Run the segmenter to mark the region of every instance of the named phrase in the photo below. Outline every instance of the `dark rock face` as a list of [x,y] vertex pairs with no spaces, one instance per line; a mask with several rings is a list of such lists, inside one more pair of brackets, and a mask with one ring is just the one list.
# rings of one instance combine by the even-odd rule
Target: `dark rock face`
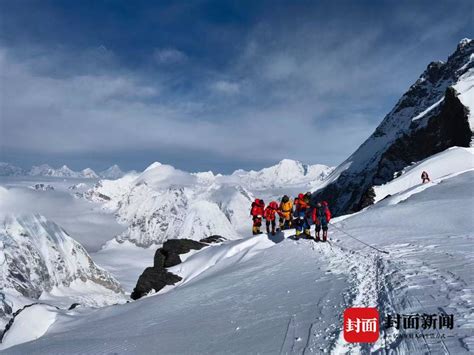
[[73,303],[68,309],[68,310],[72,310],[78,307],[79,305],[80,307],[80,303]]
[[172,285],[181,280],[182,278],[169,272],[163,268],[148,267],[144,271],[139,278],[136,286],[131,294],[131,298],[135,300],[140,298],[145,295],[152,290],[158,291],[167,285]]
[[[470,129],[467,108],[462,105],[452,85],[456,84],[460,77],[474,66],[474,62],[470,61],[470,57],[474,52],[474,41],[462,41],[446,63],[440,62],[433,62],[403,96],[374,132],[341,166],[340,172],[337,167],[335,172],[339,176],[330,184],[313,194],[313,200],[324,200],[328,201],[335,216],[358,211],[372,204],[375,196],[372,186],[386,183],[399,175],[403,168],[453,146],[469,147],[473,133]],[[414,118],[433,106],[433,108],[414,122]]]
[[191,249],[198,250],[205,246],[204,244],[197,241],[192,240],[188,239],[170,239],[172,240],[167,240],[163,245],[163,250],[169,253],[182,254],[188,253]]
[[203,243],[209,244],[214,243],[218,243],[222,242],[226,240],[227,239],[223,237],[218,235],[213,235],[206,238],[201,239],[200,242]]
[[169,253],[168,252],[165,260],[164,267],[171,267],[179,264],[182,262],[179,256],[179,254],[172,252]]
[[472,133],[470,129],[468,118],[468,111],[462,104],[456,96],[456,92],[452,87],[448,87],[445,94],[444,102],[439,113],[432,117],[428,122],[426,126],[416,130],[411,134],[405,134],[396,140],[382,155],[372,182],[375,185],[383,184],[392,179],[395,173],[401,170],[412,163],[419,161],[453,146],[469,147]]
[[166,268],[181,264],[180,254],[185,254],[192,250],[199,250],[211,243],[223,241],[224,238],[217,236],[211,236],[202,240],[207,240],[206,244],[188,239],[174,239],[166,241],[161,248],[156,251],[154,257],[154,266],[146,268],[138,280],[136,285],[130,297],[135,300],[141,298],[152,290],[158,291],[167,285],[173,285],[181,280],[182,278],[166,270]]
[[163,268],[164,266],[166,257],[164,253],[162,247],[155,252],[154,259],[154,267],[157,268]]

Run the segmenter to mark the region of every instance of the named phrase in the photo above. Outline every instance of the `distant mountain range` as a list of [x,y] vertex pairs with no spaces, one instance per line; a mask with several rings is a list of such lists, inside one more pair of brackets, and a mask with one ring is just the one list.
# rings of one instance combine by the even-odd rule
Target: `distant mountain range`
[[56,177],[79,178],[88,178],[93,179],[97,178],[116,179],[125,175],[118,165],[114,165],[109,168],[98,173],[96,173],[93,169],[87,168],[81,171],[75,171],[71,169],[66,165],[56,169],[47,164],[43,164],[38,166],[33,166],[30,170],[26,170],[17,166],[4,162],[0,162],[0,176],[39,176]]
[[116,213],[120,220],[129,225],[128,229],[117,238],[120,242],[127,240],[145,248],[178,237],[198,240],[213,234],[225,235],[227,239],[239,239],[239,232],[245,233],[248,229],[248,216],[251,203],[256,196],[265,196],[268,200],[277,199],[286,187],[285,194],[294,188],[300,192],[311,191],[329,175],[334,168],[323,165],[305,165],[298,161],[285,159],[275,165],[258,171],[237,170],[232,175],[223,175],[210,172],[189,173],[158,162],[152,164],[140,174],[129,174],[115,181],[103,180],[86,193],[83,197],[96,202],[103,202],[105,208]]

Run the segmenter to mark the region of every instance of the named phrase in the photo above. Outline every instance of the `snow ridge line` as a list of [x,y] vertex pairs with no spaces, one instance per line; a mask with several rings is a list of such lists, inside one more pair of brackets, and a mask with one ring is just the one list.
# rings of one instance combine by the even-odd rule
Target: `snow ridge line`
[[9,321],[5,326],[4,330],[0,333],[0,344],[1,344],[5,335],[13,325],[14,322],[16,317],[23,311],[28,308],[37,305],[44,305],[56,308],[57,310],[61,310],[59,307],[45,303],[41,302],[34,302],[36,303],[29,304],[24,306],[16,311],[12,314],[12,318]]

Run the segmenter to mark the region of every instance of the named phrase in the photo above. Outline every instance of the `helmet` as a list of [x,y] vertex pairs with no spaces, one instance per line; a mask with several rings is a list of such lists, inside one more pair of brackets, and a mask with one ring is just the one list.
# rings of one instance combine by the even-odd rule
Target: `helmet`
[[289,197],[286,195],[284,195],[282,199],[282,203],[283,202],[285,203],[289,201]]
[[303,200],[304,198],[304,196],[301,192],[298,196],[298,200],[299,199]]

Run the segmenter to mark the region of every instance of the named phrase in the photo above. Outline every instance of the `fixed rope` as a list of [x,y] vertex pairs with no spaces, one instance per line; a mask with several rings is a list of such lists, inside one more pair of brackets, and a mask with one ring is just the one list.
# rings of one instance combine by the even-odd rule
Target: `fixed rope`
[[387,254],[388,256],[389,252],[378,248],[371,245],[361,240],[347,232],[331,223],[328,223],[337,230],[341,232],[347,236],[357,241],[362,244],[371,248],[381,253]]

